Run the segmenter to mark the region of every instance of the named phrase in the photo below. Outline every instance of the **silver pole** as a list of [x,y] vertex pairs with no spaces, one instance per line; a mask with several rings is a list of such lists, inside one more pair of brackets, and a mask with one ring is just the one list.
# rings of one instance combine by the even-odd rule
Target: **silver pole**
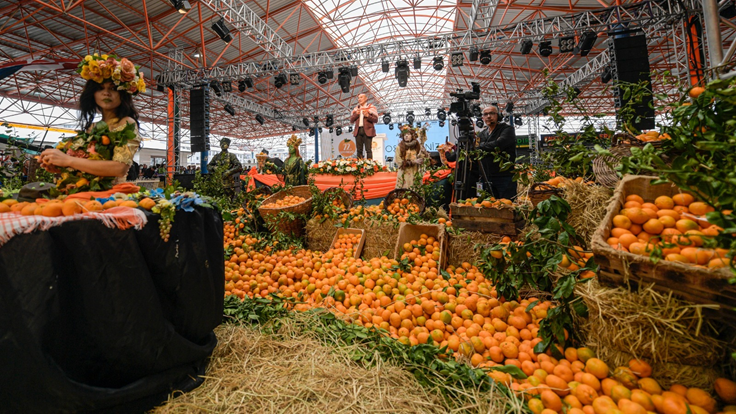
[[720,65],[723,60],[723,53],[718,6],[717,0],[703,0],[703,16],[705,23],[706,34],[708,46],[710,68],[712,69]]

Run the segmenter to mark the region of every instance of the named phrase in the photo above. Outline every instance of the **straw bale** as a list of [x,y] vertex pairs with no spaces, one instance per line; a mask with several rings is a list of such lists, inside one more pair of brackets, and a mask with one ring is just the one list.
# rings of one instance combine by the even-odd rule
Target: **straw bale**
[[337,220],[329,219],[322,221],[316,218],[312,218],[307,223],[305,228],[308,246],[309,249],[313,251],[320,251],[324,252],[330,249],[332,241],[337,230],[335,226]]
[[[359,222],[353,223],[349,226],[350,228],[366,230],[366,239],[362,253],[362,257],[369,258],[373,258],[380,257],[388,252],[388,257],[391,257],[397,241],[399,232],[398,223],[387,222],[372,218],[368,218]],[[308,244],[309,249],[315,251],[326,251],[330,249],[330,245],[337,230],[336,226],[337,221],[329,219],[322,222],[313,218],[307,223],[306,228]]]
[[447,263],[450,265],[459,266],[464,262],[473,263],[477,263],[480,258],[482,249],[494,244],[498,243],[502,240],[503,235],[488,233],[465,231],[458,235],[454,234],[449,234],[448,257]]
[[585,242],[585,248],[589,248],[592,236],[606,215],[606,208],[612,195],[612,191],[604,187],[571,181],[565,183],[563,197],[570,205],[572,210],[567,222],[574,228],[576,232]]
[[[718,329],[702,317],[702,312],[705,305],[696,305],[676,299],[669,295],[660,293],[647,286],[633,292],[621,287],[617,288],[602,287],[595,281],[577,286],[576,292],[585,302],[589,310],[588,318],[580,321],[582,335],[587,345],[596,350],[601,355],[614,355],[614,352],[625,352],[647,361],[662,372],[662,379],[673,381],[687,371],[683,368],[674,369],[671,365],[688,366],[715,369],[723,359],[726,346],[716,338],[719,334]],[[692,380],[702,384],[712,375],[703,369],[702,377]]]
[[378,357],[368,366],[362,366],[354,362],[351,357],[356,346],[328,346],[305,332],[304,324],[287,322],[277,334],[267,335],[254,328],[234,325],[222,325],[215,330],[219,342],[214,352],[203,385],[188,393],[172,395],[166,403],[156,409],[153,413],[324,413],[450,413],[469,412],[486,413],[523,412],[520,401],[504,399],[500,393],[461,390],[462,401],[448,401],[439,397],[435,389],[422,387],[408,370],[385,363]]

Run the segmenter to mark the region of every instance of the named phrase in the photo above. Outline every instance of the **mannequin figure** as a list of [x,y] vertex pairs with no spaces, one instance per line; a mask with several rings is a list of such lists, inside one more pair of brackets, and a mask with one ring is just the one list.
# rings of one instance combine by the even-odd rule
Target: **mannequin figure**
[[301,157],[298,148],[302,141],[302,140],[295,135],[291,135],[293,136],[288,140],[287,144],[289,151],[289,156],[284,163],[283,172],[284,170],[284,180],[286,185],[297,186],[307,184],[305,163]]

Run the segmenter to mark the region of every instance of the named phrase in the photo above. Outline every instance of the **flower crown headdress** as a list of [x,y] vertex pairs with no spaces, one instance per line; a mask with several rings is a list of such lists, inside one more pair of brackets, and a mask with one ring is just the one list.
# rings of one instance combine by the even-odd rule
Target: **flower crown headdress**
[[302,139],[297,137],[296,135],[292,135],[290,139],[287,142],[287,146],[291,146],[293,145],[297,147],[302,143]]
[[125,91],[132,95],[136,95],[147,90],[143,76],[143,72],[140,71],[140,66],[134,64],[126,58],[118,59],[117,55],[100,55],[95,53],[92,55],[87,55],[79,64],[76,71],[86,80],[93,80],[98,83],[102,84],[107,81],[112,81],[115,85],[117,90],[121,91]]

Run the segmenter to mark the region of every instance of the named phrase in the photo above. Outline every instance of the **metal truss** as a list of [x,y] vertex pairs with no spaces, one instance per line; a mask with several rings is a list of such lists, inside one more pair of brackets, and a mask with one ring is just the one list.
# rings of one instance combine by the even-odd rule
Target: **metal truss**
[[473,0],[472,3],[469,19],[470,23],[468,27],[471,32],[477,24],[482,29],[490,27],[496,12],[499,0]]
[[540,145],[539,122],[539,114],[536,114],[526,118],[529,134],[530,163],[534,165],[539,165],[541,162]]
[[254,40],[257,44],[274,58],[290,58],[293,54],[293,48],[277,34],[275,30],[273,29],[245,4],[243,0],[201,0],[201,2],[207,5],[231,24],[238,31]]
[[290,56],[253,62],[245,62],[221,67],[203,68],[195,70],[165,71],[161,75],[162,82],[168,85],[191,85],[211,79],[239,79],[247,76],[256,77],[270,76],[275,72],[283,70],[294,72],[312,73],[322,68],[340,66],[378,64],[383,60],[393,61],[404,58],[444,55],[452,51],[462,51],[472,46],[487,47],[515,44],[522,39],[529,38],[539,40],[580,33],[585,30],[604,31],[631,29],[638,27],[664,27],[682,17],[687,12],[701,9],[699,0],[650,0],[635,4],[615,6],[596,11],[589,11],[521,22],[493,27],[483,30],[467,30],[441,35],[378,43],[365,46],[344,48],[295,56]]

